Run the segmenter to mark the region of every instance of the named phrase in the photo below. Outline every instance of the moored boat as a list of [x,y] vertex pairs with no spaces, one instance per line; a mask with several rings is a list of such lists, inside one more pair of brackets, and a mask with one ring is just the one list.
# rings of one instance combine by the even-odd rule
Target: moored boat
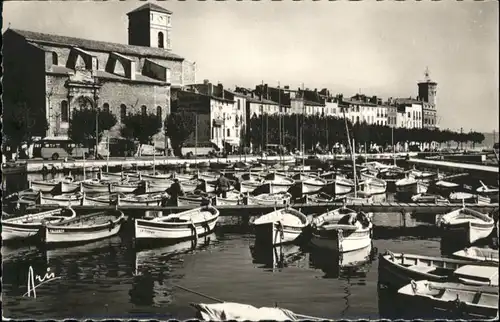
[[241,181],[237,187],[238,190],[243,193],[252,192],[256,189],[259,188],[262,184],[262,180],[258,180],[253,179],[249,180],[245,180]]
[[458,233],[465,236],[465,241],[470,244],[487,237],[491,234],[494,228],[494,220],[486,214],[468,208],[462,207],[440,217],[436,219],[436,224],[448,233]]
[[243,203],[243,197],[240,192],[236,191],[228,191],[226,197],[219,196],[215,196],[213,200],[215,206],[222,205],[238,205]]
[[396,195],[398,199],[403,201],[410,200],[413,195],[419,194],[427,192],[427,186],[422,182],[415,179],[411,177],[406,177],[408,178],[401,179],[395,182],[396,191]]
[[484,248],[477,247],[469,247],[462,250],[457,251],[453,253],[453,256],[464,259],[480,262],[489,262],[496,263],[498,266],[499,260],[499,253],[498,249]]
[[259,217],[252,223],[255,228],[256,238],[256,244],[276,245],[293,242],[300,236],[304,229],[309,223],[307,217],[301,212],[295,209],[287,207],[285,208],[279,209]]
[[2,239],[3,241],[19,239],[23,239],[37,235],[42,227],[44,223],[58,222],[62,222],[76,217],[76,213],[72,208],[68,207],[69,208],[63,208],[23,215],[23,216],[6,219],[2,219]]
[[421,317],[422,312],[427,312],[436,319],[440,318],[449,319],[484,319],[495,318],[498,314],[498,287],[489,286],[473,286],[456,283],[441,283],[424,280],[416,281],[412,280],[409,284],[402,287],[398,292],[406,303],[409,310],[419,310],[415,313]]
[[340,252],[347,252],[352,251],[366,247],[371,244],[372,224],[371,219],[373,214],[366,214],[361,212],[357,213],[347,208],[341,208],[323,214],[313,219],[312,227],[312,234],[311,243],[315,246],[321,248],[329,249]]
[[177,197],[177,206],[194,206],[199,207],[204,200],[204,199],[208,198],[201,195],[189,194],[186,195]]
[[327,183],[328,182],[324,179],[320,178],[316,176],[303,174],[300,173],[293,176],[292,179],[294,179],[296,183],[300,185],[301,189],[302,194],[311,194],[316,193],[322,189]]
[[74,191],[74,190],[78,189],[78,185],[75,182],[73,176],[69,175],[61,179],[53,179],[40,181],[36,180],[32,180],[28,181],[28,187],[34,191],[37,191],[45,193],[50,193],[59,186],[61,192],[65,193]]
[[287,192],[294,184],[296,182],[292,179],[275,173],[271,173],[265,177],[262,183],[269,186],[268,191],[271,193]]
[[[459,282],[459,277],[455,275],[455,271],[460,268],[469,265],[476,265],[476,263],[470,260],[454,259],[410,254],[396,253],[387,251],[383,254],[379,254],[379,273],[378,282],[383,285],[389,286],[395,288],[400,288],[409,283],[412,279],[417,280],[427,280],[437,282]],[[488,266],[494,268],[493,264],[489,263],[483,263],[478,265]]]
[[365,192],[365,193],[373,195],[386,193],[387,187],[387,183],[383,180],[376,178],[368,178],[360,182],[361,188],[360,192],[361,191]]
[[76,217],[66,221],[58,223],[51,223],[46,225],[44,230],[43,239],[46,244],[58,244],[84,242],[106,238],[114,235],[118,233],[124,220],[124,214],[118,210],[112,210],[108,211],[98,212]]
[[281,321],[293,321],[304,320],[321,321],[326,319],[298,314],[283,308],[273,307],[262,307],[258,308],[250,305],[230,302],[225,302],[221,303],[212,304],[190,303],[197,310],[196,317],[203,321],[259,321],[270,320]]
[[354,181],[350,179],[343,177],[338,176],[334,179],[335,187],[335,195],[344,195],[349,193],[353,191],[354,189]]
[[219,217],[219,212],[215,207],[208,205],[209,206],[200,207],[175,214],[171,214],[167,216],[157,217],[150,220],[140,219],[135,219],[135,236],[136,240],[141,239],[163,239],[172,240],[196,237],[210,233],[214,229]]
[[141,183],[140,181],[136,181],[134,182],[128,182],[112,183],[110,186],[110,192],[127,193],[131,193],[137,190],[139,187]]
[[489,204],[491,200],[487,197],[473,194],[465,192],[454,192],[449,194],[449,199],[451,203],[468,203],[473,204],[475,203],[480,204]]
[[286,192],[282,193],[268,193],[262,194],[255,196],[248,195],[247,198],[247,204],[250,205],[268,205],[285,204],[289,204],[290,202],[291,197],[292,197],[290,193]]
[[411,199],[413,202],[420,203],[441,204],[450,204],[449,200],[445,198],[440,195],[434,194],[422,193],[424,194],[420,194],[412,196]]
[[110,186],[111,184],[110,182],[106,182],[99,180],[92,180],[90,181],[86,181],[80,182],[80,189],[82,192],[93,193],[109,193],[111,190]]
[[79,193],[71,194],[63,194],[54,196],[50,196],[50,197],[45,195],[41,192],[39,192],[37,200],[39,205],[56,205],[63,206],[80,205],[82,200],[83,194]]
[[476,192],[481,195],[483,195],[490,198],[491,202],[497,203],[499,200],[499,188],[485,185],[482,181],[480,181],[481,185],[481,186],[476,189]]

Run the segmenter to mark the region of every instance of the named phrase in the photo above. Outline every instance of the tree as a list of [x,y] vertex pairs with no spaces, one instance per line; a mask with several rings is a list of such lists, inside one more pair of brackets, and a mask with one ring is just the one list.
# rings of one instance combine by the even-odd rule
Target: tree
[[[161,121],[156,114],[142,114],[140,111],[139,113],[126,115],[122,122],[123,126],[120,130],[121,135],[126,139],[133,141],[140,144],[149,144],[153,141],[153,136],[158,133],[161,129],[162,125]],[[140,148],[139,153],[140,155]]]
[[178,156],[182,155],[181,149],[185,142],[194,131],[196,124],[196,117],[195,113],[191,112],[183,111],[179,111],[181,112],[171,113],[165,121],[165,135],[169,137],[171,141],[172,146],[174,150],[174,154]]
[[[79,109],[73,109],[72,116],[69,121],[68,136],[76,143],[82,144],[86,146],[89,145],[95,145],[96,133],[96,116],[97,110],[92,108],[83,108]],[[109,130],[117,123],[117,119],[111,112],[104,110],[103,111],[99,111],[97,119],[98,125],[98,141],[102,139],[103,132]]]
[[24,142],[31,144],[34,136],[44,136],[49,126],[47,119],[43,110],[30,108],[25,102],[20,101],[13,103],[5,101],[3,112],[3,129],[5,144],[10,146],[12,151],[16,151],[21,145]]

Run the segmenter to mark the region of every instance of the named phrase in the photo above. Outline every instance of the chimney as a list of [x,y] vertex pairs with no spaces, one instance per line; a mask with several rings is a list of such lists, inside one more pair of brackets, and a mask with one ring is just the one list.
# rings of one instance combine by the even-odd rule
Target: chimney
[[224,99],[225,98],[223,85],[220,82],[217,86],[220,97]]
[[209,80],[208,79],[204,79],[203,82],[204,85],[208,85],[209,84]]
[[268,84],[266,84],[265,83],[264,88],[263,98],[268,99],[269,97],[269,91]]
[[212,96],[213,94],[213,83],[212,85],[209,81],[206,85],[207,85],[207,94],[208,96]]

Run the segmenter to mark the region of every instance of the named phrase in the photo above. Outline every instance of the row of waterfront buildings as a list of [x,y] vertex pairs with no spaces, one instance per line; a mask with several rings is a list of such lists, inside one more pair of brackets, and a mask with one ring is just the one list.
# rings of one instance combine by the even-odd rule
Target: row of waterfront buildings
[[129,113],[156,113],[163,121],[170,113],[183,110],[195,112],[198,116],[198,142],[213,142],[217,146],[246,144],[245,136],[250,130],[248,124],[252,116],[275,114],[289,115],[296,114],[347,117],[351,122],[410,128],[434,128],[438,127],[436,112],[436,93],[437,83],[432,81],[427,71],[425,80],[418,83],[418,98],[390,98],[385,101],[375,96],[371,97],[360,94],[347,98],[342,95],[331,95],[329,90],[292,89],[288,86],[276,87],[260,84],[251,89],[240,87],[230,90],[224,88],[222,84],[213,84],[206,80],[201,83],[196,82],[196,65],[171,51],[172,12],[158,5],[148,3],[128,13],[128,44],[122,44],[55,35],[9,28],[4,34],[4,109],[15,108],[24,103],[36,115],[47,118],[49,125],[48,130],[39,136],[60,137],[67,136],[71,111],[76,108],[96,107],[109,110],[117,116],[118,123],[113,130],[119,129],[121,119]]

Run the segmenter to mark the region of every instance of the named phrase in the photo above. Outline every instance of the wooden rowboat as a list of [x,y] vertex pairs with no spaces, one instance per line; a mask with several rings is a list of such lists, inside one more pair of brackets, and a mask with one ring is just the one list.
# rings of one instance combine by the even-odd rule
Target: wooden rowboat
[[23,215],[24,216],[7,219],[2,219],[2,239],[3,241],[28,238],[37,235],[42,228],[44,223],[61,222],[74,218],[76,215],[75,211],[71,208],[61,208],[53,210]]
[[45,226],[45,231],[43,238],[46,244],[60,244],[69,243],[86,242],[106,238],[114,235],[118,233],[124,220],[124,214],[118,210],[113,210],[109,211],[99,212],[81,216],[59,223],[50,223]]
[[425,280],[417,281],[412,281],[397,291],[403,298],[409,309],[414,308],[418,310],[416,318],[421,317],[421,313],[432,311],[431,315],[437,319],[469,319],[478,320],[494,318],[498,315],[498,287],[472,286],[456,283],[438,283]]
[[394,253],[387,250],[385,254],[379,254],[379,275],[378,280],[380,284],[396,288],[400,288],[407,284],[412,280],[427,280],[437,282],[459,282],[457,277],[454,274],[457,269],[469,265],[476,265],[493,267],[493,263],[477,263],[470,260],[455,259],[410,254]]
[[256,232],[256,243],[261,244],[276,245],[293,242],[299,237],[304,229],[309,223],[307,217],[301,212],[292,208],[283,208],[261,216],[254,221],[253,224]]
[[442,228],[448,233],[459,233],[465,235],[465,241],[470,244],[487,237],[491,234],[494,228],[494,220],[487,215],[475,210],[463,207],[437,218],[437,225]]
[[466,259],[478,262],[490,262],[495,263],[497,266],[499,262],[499,251],[494,249],[488,248],[471,247],[461,250],[457,251],[453,253],[453,256],[464,259]]
[[39,192],[37,200],[39,205],[56,205],[63,206],[80,205],[83,197],[83,193],[67,194],[63,194],[55,196],[50,196],[50,197],[45,195],[41,192]]
[[346,208],[340,208],[323,214],[313,219],[312,226],[312,236],[311,243],[316,247],[328,249],[340,252],[340,253],[352,251],[364,248],[371,244],[372,224],[371,219],[373,214],[358,213]]
[[150,220],[138,219],[135,220],[135,236],[136,240],[143,239],[161,239],[172,240],[196,237],[210,233],[214,229],[219,217],[219,212],[214,206],[204,206],[175,214],[154,218]]
[[256,196],[252,196],[248,195],[247,198],[247,204],[250,205],[268,205],[285,204],[289,204],[290,202],[291,197],[292,197],[290,193],[286,192],[284,193],[273,193],[261,194]]

